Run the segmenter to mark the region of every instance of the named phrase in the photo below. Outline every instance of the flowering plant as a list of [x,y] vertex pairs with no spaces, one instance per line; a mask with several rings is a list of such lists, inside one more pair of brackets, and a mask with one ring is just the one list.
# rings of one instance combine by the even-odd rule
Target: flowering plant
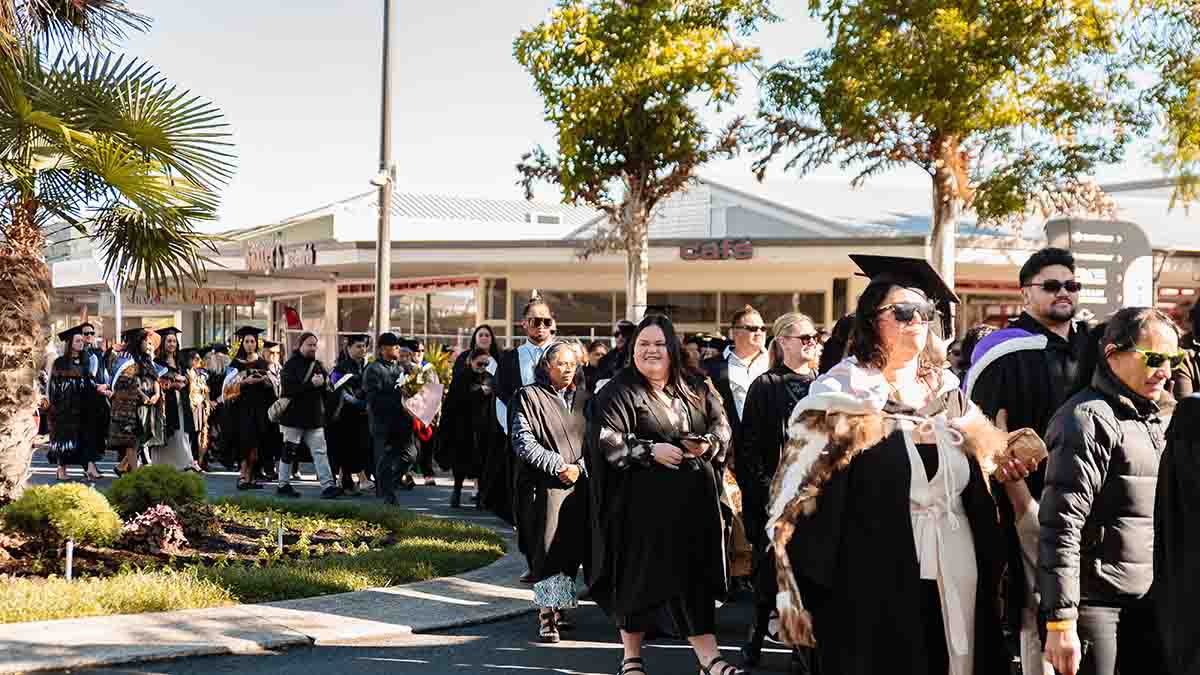
[[441,345],[431,345],[426,352],[425,364],[420,364],[398,385],[401,389],[405,406],[412,415],[426,426],[431,426],[440,409],[441,404],[451,378],[452,367],[449,354]]

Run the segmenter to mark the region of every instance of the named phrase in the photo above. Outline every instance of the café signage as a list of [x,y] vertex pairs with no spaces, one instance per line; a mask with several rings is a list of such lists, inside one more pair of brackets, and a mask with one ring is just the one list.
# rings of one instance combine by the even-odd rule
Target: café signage
[[1119,309],[1129,306],[1153,306],[1153,261],[1150,243],[1144,231],[1133,222],[1061,218],[1048,222],[1045,229],[1049,245],[1069,249],[1076,258],[1076,278],[1083,286],[1079,298],[1079,307],[1083,318],[1103,319]]
[[680,246],[680,258],[685,261],[706,260],[750,260],[753,256],[753,246],[750,240],[740,240],[724,239]]
[[248,271],[268,274],[276,271],[314,266],[316,262],[316,248],[314,244],[310,243],[286,245],[277,240],[263,240],[247,243],[245,247],[245,263]]
[[130,303],[142,305],[178,305],[201,306],[254,306],[257,295],[253,289],[228,289],[197,287],[178,288],[169,286],[152,292],[127,290],[124,297]]

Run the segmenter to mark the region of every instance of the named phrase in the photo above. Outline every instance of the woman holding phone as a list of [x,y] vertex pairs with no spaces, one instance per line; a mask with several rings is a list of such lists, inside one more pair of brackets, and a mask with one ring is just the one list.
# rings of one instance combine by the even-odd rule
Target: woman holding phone
[[633,367],[621,370],[597,393],[588,432],[591,456],[588,461],[593,498],[593,577],[590,585],[592,597],[618,625],[624,649],[621,675],[645,675],[641,651],[644,634],[661,630],[654,620],[664,612],[673,618],[675,633],[686,637],[701,663],[702,674],[735,675],[745,672],[722,660],[715,637],[715,601],[727,591],[719,480],[714,464],[721,464],[732,432],[717,394],[705,381],[686,373],[680,342],[669,318],[651,315],[642,320],[628,343],[633,353]]

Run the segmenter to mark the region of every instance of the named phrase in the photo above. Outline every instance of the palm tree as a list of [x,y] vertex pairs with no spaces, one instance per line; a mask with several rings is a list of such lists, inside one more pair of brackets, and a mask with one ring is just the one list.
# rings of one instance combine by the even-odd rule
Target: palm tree
[[215,252],[213,239],[195,231],[198,222],[215,218],[219,190],[233,174],[228,128],[216,106],[171,84],[148,63],[111,54],[109,45],[130,31],[146,30],[150,20],[129,10],[123,0],[0,0],[0,504],[19,495],[28,474],[35,431],[36,379],[44,351],[50,277],[44,254],[47,237],[61,230],[90,241],[102,251],[105,274],[125,286],[154,288],[202,277],[208,252]]

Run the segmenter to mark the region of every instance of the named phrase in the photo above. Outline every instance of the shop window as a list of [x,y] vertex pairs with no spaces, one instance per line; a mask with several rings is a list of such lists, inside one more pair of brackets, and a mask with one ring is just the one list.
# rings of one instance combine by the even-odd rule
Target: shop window
[[717,298],[715,293],[694,293],[668,292],[666,293],[647,293],[647,302],[649,306],[666,312],[673,323],[715,323],[717,319]]
[[325,297],[324,293],[313,293],[304,295],[301,300],[301,315],[305,322],[320,320],[324,318],[325,312]]
[[338,331],[344,333],[372,333],[374,324],[374,298],[338,298]]
[[747,305],[754,307],[768,325],[781,315],[790,312],[797,311],[808,315],[819,328],[823,323],[825,296],[824,292],[803,292],[799,293],[724,293],[722,298],[725,317],[721,317],[721,328],[731,328],[730,320],[734,312]]
[[848,286],[849,281],[848,278],[835,278],[833,281],[832,293],[833,291],[832,304],[832,319],[835,322],[845,316],[848,312],[849,291]]
[[[548,303],[557,321],[563,324],[579,324],[606,323],[612,321],[613,303],[613,296],[611,292],[581,292],[539,291],[541,298]],[[522,313],[531,296],[531,291],[513,291],[514,320],[524,319]]]
[[426,313],[427,294],[393,294],[390,299],[390,330],[406,336],[426,335]]
[[502,321],[506,320],[507,288],[507,279],[503,278],[484,279],[484,294],[485,310],[484,314],[487,319],[493,321]]
[[435,336],[450,338],[452,342],[465,333],[468,339],[477,322],[476,301],[476,292],[474,288],[433,292],[429,294],[428,334]]

